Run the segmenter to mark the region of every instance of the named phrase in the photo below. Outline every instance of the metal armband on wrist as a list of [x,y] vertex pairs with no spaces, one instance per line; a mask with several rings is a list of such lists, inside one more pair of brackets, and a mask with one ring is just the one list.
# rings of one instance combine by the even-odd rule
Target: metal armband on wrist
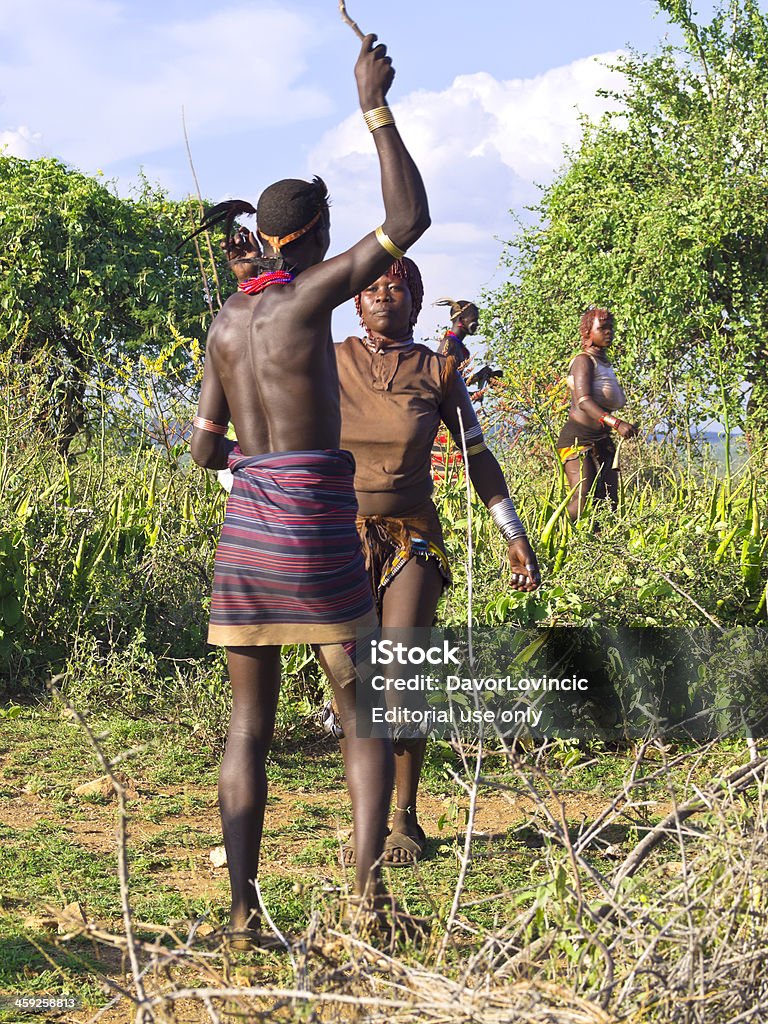
[[387,104],[386,105],[363,112],[363,116],[368,129],[372,133],[379,128],[389,125],[395,125],[395,120],[390,108]]
[[492,506],[489,510],[490,516],[506,541],[510,542],[519,538],[526,538],[527,536],[524,526],[518,516],[512,499],[506,498]]

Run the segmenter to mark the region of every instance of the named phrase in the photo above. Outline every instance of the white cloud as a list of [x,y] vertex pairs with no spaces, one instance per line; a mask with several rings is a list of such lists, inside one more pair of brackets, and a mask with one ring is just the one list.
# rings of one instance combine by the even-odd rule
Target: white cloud
[[[135,0],[0,0],[0,147],[17,156],[53,155],[92,173],[99,168],[132,181],[139,163],[174,193],[185,193],[191,184],[183,152],[181,114],[183,104],[196,165],[206,196],[241,195],[252,200],[270,179],[299,174],[313,140],[312,120],[332,113],[331,97],[352,96],[351,67],[327,63],[326,52],[338,54],[334,20],[307,2],[304,14],[269,0],[229,0],[207,7],[198,0],[171,4]],[[443,293],[471,297],[503,278],[495,276],[503,239],[515,231],[508,211],[537,201],[535,182],[547,182],[563,159],[563,146],[579,143],[578,111],[596,117],[606,106],[596,89],[617,87],[617,76],[603,66],[617,55],[607,54],[550,70],[534,78],[500,80],[485,72],[458,76],[444,91],[414,91],[393,105],[400,128],[426,180],[434,226],[413,250],[424,272],[428,302]],[[305,172],[323,174],[332,190],[334,252],[349,245],[382,220],[378,165],[370,136],[357,112],[326,133],[310,152]],[[444,318],[427,305],[419,327],[428,336]],[[341,312],[342,330],[356,329],[354,317]]]
[[[530,79],[497,80],[485,72],[457,77],[448,89],[440,92],[416,91],[392,106],[398,125],[427,185],[433,225],[412,253],[423,270],[427,303],[444,294],[470,298],[493,283],[502,245],[497,239],[510,237],[515,230],[508,211],[536,202],[538,185],[547,183],[564,160],[564,147],[575,147],[580,140],[580,113],[595,119],[615,104],[595,94],[600,89],[619,90],[622,76],[605,66],[617,58],[617,52],[576,61]],[[333,209],[334,252],[346,246],[380,222],[383,210],[380,197],[378,161],[359,113],[329,131],[312,152],[308,167],[326,178],[333,195],[339,193]],[[418,325],[422,336],[431,335],[445,315],[427,305]]]
[[142,19],[128,4],[93,0],[32,0],[26,5],[2,3],[0,75],[2,90],[0,117],[22,119],[43,130],[50,153],[90,169],[130,158],[137,159],[178,143],[181,138],[181,109],[184,105],[188,127],[197,140],[327,113],[331,105],[322,90],[301,84],[310,51],[319,45],[310,19],[275,7],[239,3],[181,22]]
[[33,131],[24,125],[20,125],[18,128],[0,131],[0,153],[7,156],[12,156],[27,159],[34,159],[42,154],[41,133]]

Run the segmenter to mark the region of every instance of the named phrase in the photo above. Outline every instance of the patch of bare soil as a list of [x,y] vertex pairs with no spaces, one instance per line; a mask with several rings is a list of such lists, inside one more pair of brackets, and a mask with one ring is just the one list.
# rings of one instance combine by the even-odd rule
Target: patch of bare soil
[[[213,881],[226,875],[226,868],[214,868],[209,861],[210,846],[194,841],[195,836],[208,837],[218,834],[220,827],[215,789],[173,785],[161,790],[143,791],[140,782],[135,788],[136,795],[129,803],[129,841],[141,846],[171,829],[175,840],[186,831],[192,840],[189,845],[172,841],[154,847],[156,851],[176,864],[173,869],[158,872],[159,879],[174,884],[184,881],[184,891],[191,880],[206,892]],[[265,851],[272,872],[295,874],[295,858],[300,855],[310,837],[315,840],[328,839],[343,841],[349,833],[349,806],[346,790],[342,787],[320,793],[300,792],[279,784],[272,784],[266,818]],[[96,803],[72,796],[68,802],[77,814],[63,816],[60,802],[39,794],[17,791],[17,795],[0,803],[0,824],[23,831],[39,820],[46,820],[48,831],[66,835],[70,841],[97,853],[114,852],[117,806],[115,799]],[[477,800],[473,832],[478,838],[502,835],[530,820],[534,803],[525,796],[484,791]],[[448,803],[444,798],[424,793],[419,800],[419,817],[428,836],[450,840],[465,822],[464,800],[448,816],[456,819],[455,829],[445,822]],[[576,825],[594,818],[606,805],[606,799],[589,793],[575,793],[562,797],[566,820]],[[151,799],[156,796],[193,798],[200,809],[169,813],[159,821],[148,820],[147,811]],[[310,813],[312,808],[328,812],[325,816]],[[159,817],[155,800],[153,817]]]
[[[188,899],[201,899],[222,905],[226,900],[227,866],[215,867],[210,858],[211,849],[221,843],[216,791],[213,787],[143,785],[140,780],[129,780],[129,849],[157,854],[157,865],[150,868],[158,885],[178,890]],[[343,785],[317,793],[276,783],[270,787],[262,860],[271,875],[295,878],[302,873],[310,879],[341,880],[338,849],[349,833],[349,802]],[[0,823],[22,831],[43,820],[48,831],[97,854],[113,854],[116,848],[117,803],[114,797],[84,798],[74,794],[70,795],[27,792],[20,788],[0,804]],[[534,804],[525,796],[487,789],[478,797],[473,830],[479,848],[489,853],[509,842],[512,830],[522,830],[524,841],[533,846],[541,844],[539,826],[546,833],[546,824],[534,815]],[[457,835],[462,841],[468,801],[452,805],[450,799],[425,792],[420,799],[420,818],[428,837],[452,845]],[[597,794],[576,793],[563,797],[565,819],[575,828],[599,814],[608,802]],[[119,952],[106,950],[105,974],[121,985],[127,965]],[[177,1019],[192,1024],[209,1019],[206,1011],[195,1003],[176,1006]],[[103,1024],[124,1024],[131,1009],[126,1002],[98,1017]],[[80,1024],[90,1020],[95,1012],[82,1010],[60,1019]],[[454,851],[431,844],[431,857],[455,856]],[[70,815],[63,810],[62,804],[73,809]],[[119,920],[111,923],[120,932]],[[167,798],[168,812],[162,810]]]

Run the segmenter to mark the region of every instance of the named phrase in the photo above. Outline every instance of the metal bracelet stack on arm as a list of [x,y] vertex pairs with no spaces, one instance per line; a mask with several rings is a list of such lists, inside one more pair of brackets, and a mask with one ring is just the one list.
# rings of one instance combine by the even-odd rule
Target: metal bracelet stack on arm
[[463,450],[461,430],[464,426],[463,442],[466,446],[469,477],[475,490],[488,509],[491,517],[507,544],[511,576],[510,585],[515,589],[531,591],[539,587],[541,581],[537,560],[508,491],[505,477],[497,460],[488,448],[465,384],[457,368],[454,373],[453,398],[459,400],[452,410],[447,402],[444,419],[459,450]]
[[[215,560],[209,643],[225,646],[233,697],[231,724],[219,782],[219,797],[232,897],[229,927],[246,942],[258,942],[258,902],[255,887],[267,794],[266,762],[273,734],[280,681],[280,645],[313,641],[333,660],[334,653],[354,644],[359,626],[375,626],[376,617],[356,525],[353,456],[341,447],[339,386],[330,328],[332,310],[357,293],[391,263],[393,246],[399,251],[413,244],[431,223],[422,179],[387,111],[386,96],[395,74],[385,48],[371,34],[364,38],[354,70],[362,112],[378,111],[370,120],[380,167],[385,219],[379,231],[371,230],[348,250],[329,260],[330,220],[327,190],[322,180],[283,179],[263,190],[256,206],[238,199],[214,207],[204,225],[223,221],[226,230],[225,249],[240,287],[224,304],[209,330],[199,402],[191,442],[192,457],[201,467],[232,470],[233,482]],[[379,871],[393,778],[391,741],[355,736],[355,683],[345,687],[332,680],[336,702],[347,732],[344,755],[358,847],[354,892],[374,904],[388,902]],[[256,231],[233,225],[235,217],[256,212]],[[236,430],[237,444],[224,437],[230,420]]]
[[[501,535],[507,543],[510,563],[512,567],[512,583],[522,590],[535,590],[542,583],[536,558],[531,558],[532,553],[526,532],[511,498],[502,498],[502,500],[488,506],[488,512],[498,527]],[[520,564],[524,565],[525,571],[520,571]]]

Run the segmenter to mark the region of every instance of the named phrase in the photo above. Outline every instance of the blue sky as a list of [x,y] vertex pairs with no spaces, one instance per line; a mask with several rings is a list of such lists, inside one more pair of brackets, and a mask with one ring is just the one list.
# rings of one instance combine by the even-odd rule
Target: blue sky
[[[194,188],[183,144],[181,109],[183,105],[202,194],[214,200],[234,195],[255,201],[262,188],[277,178],[322,174],[332,194],[332,251],[338,251],[377,225],[382,217],[375,154],[358,112],[352,68],[360,44],[339,18],[336,0],[222,0],[217,4],[195,0],[0,0],[0,146],[23,158],[52,155],[91,174],[101,171],[126,193],[140,168],[177,198]],[[468,299],[501,282],[501,240],[513,234],[510,209],[519,210],[536,199],[536,184],[549,181],[562,161],[563,146],[577,144],[579,110],[596,118],[605,107],[595,90],[621,84],[605,64],[629,44],[640,51],[653,51],[669,30],[652,0],[542,0],[537,4],[515,0],[488,0],[484,3],[374,3],[370,0],[348,0],[349,15],[388,44],[397,73],[390,97],[401,131],[426,177],[434,225],[412,252],[424,273],[427,304],[416,333],[428,338],[445,318],[428,304],[442,295]],[[337,339],[355,330],[354,314],[345,306],[333,319]],[[711,0],[693,4],[705,19],[712,12]]]

